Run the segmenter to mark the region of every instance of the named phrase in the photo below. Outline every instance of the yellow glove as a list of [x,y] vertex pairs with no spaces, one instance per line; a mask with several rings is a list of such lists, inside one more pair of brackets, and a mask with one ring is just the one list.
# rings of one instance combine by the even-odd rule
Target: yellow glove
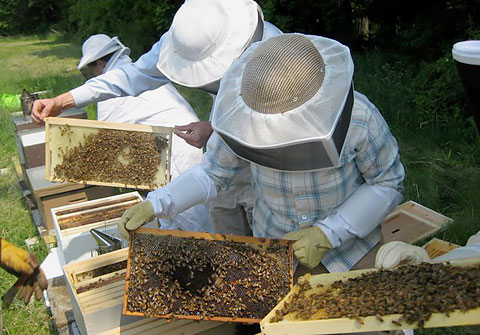
[[2,268],[13,271],[19,274],[32,274],[34,270],[29,261],[29,253],[22,249],[15,246],[4,239],[1,239],[1,249],[0,256],[1,254],[0,264]]
[[296,240],[293,246],[294,252],[299,262],[309,268],[313,268],[317,266],[327,251],[329,251],[332,247],[331,243],[321,229],[317,227],[311,227],[309,228],[303,229],[293,232],[288,233],[283,236],[283,239]]
[[118,229],[122,237],[124,237],[127,241],[129,238],[129,230],[134,230],[147,223],[151,221],[155,218],[155,215],[153,207],[150,201],[146,200],[142,202],[133,206],[125,211],[118,223]]
[[48,282],[34,255],[29,253],[26,251],[13,245],[7,241],[0,238],[1,249],[0,252],[0,263],[1,267],[18,277],[25,275],[29,275],[28,279],[23,283],[18,298],[24,301],[25,304],[28,304],[33,293],[35,293],[35,300],[41,300],[43,291],[48,287]]

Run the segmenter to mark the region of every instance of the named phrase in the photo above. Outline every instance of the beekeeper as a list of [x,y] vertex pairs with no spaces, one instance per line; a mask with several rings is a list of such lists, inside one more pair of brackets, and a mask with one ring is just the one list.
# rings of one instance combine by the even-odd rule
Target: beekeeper
[[[247,168],[251,170],[256,198],[253,223],[254,237],[287,238],[297,240],[293,247],[299,262],[311,268],[322,262],[329,272],[345,271],[353,267],[380,239],[380,224],[386,215],[400,202],[404,170],[399,158],[398,145],[377,108],[363,95],[353,90],[353,62],[348,48],[336,41],[324,37],[296,34],[283,34],[252,45],[228,70],[221,82],[214,108],[212,127],[218,135],[205,155],[201,164],[186,172],[165,187],[150,192],[143,203],[132,207],[132,215],[122,217],[118,224],[129,230],[136,229],[154,216],[169,217],[195,204],[215,197],[219,190],[228,189],[232,178],[241,170]],[[189,184],[188,198],[181,192]]]
[[399,241],[393,241],[385,244],[379,249],[376,256],[375,265],[378,268],[384,268],[388,269],[393,268],[399,265],[411,264],[415,264],[423,262],[441,262],[476,258],[480,258],[480,231],[469,238],[465,246],[454,249],[451,251],[440,256],[436,257],[432,260],[424,248]]
[[[166,126],[172,127],[178,123],[193,122],[200,121],[189,104],[180,94],[170,82],[153,90],[144,92],[136,97],[119,97],[97,103],[97,120],[105,121]],[[95,77],[112,70],[131,63],[129,55],[130,50],[122,44],[118,37],[111,38],[104,34],[97,34],[89,37],[82,46],[82,57],[77,67],[87,79]],[[168,220],[161,220],[161,228],[208,232],[212,231],[209,217],[208,208],[205,204],[200,204]],[[202,150],[189,145],[176,136],[172,140],[171,167],[170,171],[173,179],[184,171],[200,163],[203,155]]]
[[[263,14],[258,4],[251,0],[197,0],[185,2],[176,13],[170,28],[152,48],[149,52],[140,57],[136,62],[126,64],[90,80],[84,85],[52,99],[40,100],[33,105],[32,118],[38,122],[48,115],[58,115],[62,110],[123,95],[137,95],[144,91],[167,83],[169,79],[183,86],[200,88],[214,95],[217,92],[220,80],[233,61],[239,57],[252,43],[282,33],[275,26],[263,20]],[[232,186],[227,190],[219,190],[222,194],[209,205],[213,227],[216,232],[243,235],[251,235],[251,222],[254,194],[251,185],[251,177],[249,169],[245,169],[232,180]],[[212,132],[210,122],[177,122],[178,125],[187,124],[183,127],[179,127],[175,133],[192,145],[195,138],[198,148],[203,147]]]
[[[34,273],[34,269],[38,264],[35,258],[26,251],[8,242],[0,237],[0,267],[12,274],[20,278],[23,275],[31,275]],[[37,275],[33,278],[26,281],[22,284],[18,298],[28,304],[33,293],[36,300],[40,300],[43,295],[43,291],[47,288],[48,284],[47,280],[42,270],[40,269]],[[2,332],[2,312],[0,307],[0,335]]]
[[[200,89],[209,93],[214,100],[217,93],[220,81],[234,60],[238,58],[251,43],[261,40],[265,40],[282,32],[273,25],[264,21],[261,9],[254,1],[237,0],[229,1],[190,1],[181,7],[176,14],[169,30],[165,35],[160,51],[158,68],[167,78],[176,83],[183,86]],[[219,190],[220,195],[209,202],[210,216],[214,231],[219,233],[241,235],[252,235],[251,225],[254,202],[254,193],[251,183],[250,169],[243,169],[231,180],[229,189]],[[206,151],[212,150],[208,141],[212,132],[210,121],[204,122],[195,122],[176,127],[176,134],[188,143],[201,148],[207,143]],[[204,15],[197,15],[207,3],[211,10]]]

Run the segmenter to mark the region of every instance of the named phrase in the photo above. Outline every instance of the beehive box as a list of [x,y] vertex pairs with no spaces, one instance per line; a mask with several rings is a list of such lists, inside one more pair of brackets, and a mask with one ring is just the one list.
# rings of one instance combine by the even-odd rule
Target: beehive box
[[392,241],[400,241],[408,243],[414,243],[426,238],[446,228],[453,220],[433,210],[413,201],[407,201],[394,209],[382,222],[382,238],[385,243]]
[[[436,307],[429,307],[418,313],[413,310],[425,308],[421,304],[440,294],[452,292],[453,297],[458,293],[453,291],[464,285],[476,285],[480,276],[480,258],[473,260],[469,260],[440,264],[431,264],[409,265],[398,269],[416,278],[422,270],[426,275],[421,281],[425,279],[430,284],[418,285],[413,289],[415,294],[406,291],[401,284],[410,285],[411,281],[406,281],[400,276],[393,284],[385,283],[385,279],[377,285],[370,283],[370,290],[359,288],[360,282],[350,280],[361,280],[363,276],[376,275],[382,280],[381,275],[390,271],[372,269],[301,277],[300,281],[279,304],[261,321],[262,335],[282,335],[293,334],[298,335],[350,333],[419,328],[444,327],[480,324],[480,297],[475,296],[475,289],[469,291],[471,295],[467,298],[464,292],[458,295],[462,298],[446,297],[448,303],[436,301]],[[405,307],[405,313],[390,314],[379,311],[383,304],[401,304],[405,299],[412,307]],[[336,294],[338,302],[328,309],[324,307],[319,309],[313,308],[314,315],[308,314],[302,306],[313,306],[313,303],[326,303],[331,297],[335,298]],[[456,278],[454,285],[431,275],[435,272],[444,277],[448,273],[455,273],[452,266],[459,266],[462,274],[457,277],[449,277],[448,281]],[[344,282],[363,291],[354,293],[348,290],[350,297],[339,297],[342,293]],[[369,312],[370,316],[356,315],[351,311],[358,307],[362,308],[362,304]],[[335,313],[339,311],[343,314],[351,313],[350,318],[345,316],[328,318],[329,313]],[[382,296],[383,287],[388,287],[396,293]],[[447,312],[440,309],[457,304],[457,309]],[[321,293],[333,287],[335,292],[322,297]],[[285,308],[291,308],[297,311],[285,314]],[[300,302],[300,306],[292,303],[293,299]],[[311,293],[316,291],[317,295],[310,299]],[[418,291],[425,295],[421,297],[417,296]],[[431,315],[427,317],[428,308],[430,308]],[[299,293],[305,291],[306,298]],[[472,309],[465,308],[469,303]],[[476,271],[469,268],[476,267]],[[340,280],[340,284],[333,283]],[[470,277],[476,276],[477,280]],[[439,308],[436,312],[433,308]],[[301,310],[305,311],[297,314]],[[425,299],[427,294],[429,298]]]
[[459,247],[459,245],[436,238],[433,238],[422,247],[426,250],[426,251],[431,259],[441,256]]
[[154,189],[165,185],[170,179],[171,142],[173,128],[132,124],[62,118],[46,118],[46,179],[53,181],[67,181],[86,184],[143,189]]
[[233,325],[210,321],[195,322],[188,320],[179,320],[175,321],[122,315],[122,308],[124,292],[128,247],[96,257],[91,260],[78,261],[64,266],[66,281],[72,304],[73,313],[78,327],[82,335],[96,335],[100,334],[107,335],[119,334],[128,335],[154,335],[161,334],[168,335],[179,334],[218,335],[222,334],[233,335],[234,331]]
[[293,260],[292,241],[267,239],[260,239],[252,237],[140,228],[131,234],[124,306],[124,315],[147,315],[152,317],[197,320],[204,319],[227,322],[259,322],[290,289],[293,283]]
[[[57,241],[59,260],[62,265],[78,260],[89,259],[98,255],[95,251],[98,247],[96,240],[90,235],[90,230],[94,228],[116,237],[121,238],[117,228],[118,221],[123,214],[125,210],[138,203],[143,200],[138,191],[122,194],[60,207],[52,208],[51,213]],[[128,241],[124,241],[125,247]]]

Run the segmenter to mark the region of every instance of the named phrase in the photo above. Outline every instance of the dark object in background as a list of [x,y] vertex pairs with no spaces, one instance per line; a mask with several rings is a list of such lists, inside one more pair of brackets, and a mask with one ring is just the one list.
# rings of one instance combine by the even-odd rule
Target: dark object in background
[[32,111],[33,103],[33,102],[39,98],[38,94],[37,92],[31,93],[29,92],[25,89],[23,89],[20,99],[21,101],[22,110],[25,117],[30,115]]
[[460,77],[468,99],[471,113],[474,118],[477,128],[480,132],[480,40],[469,40],[456,43],[453,47],[452,54],[455,61],[456,67]]

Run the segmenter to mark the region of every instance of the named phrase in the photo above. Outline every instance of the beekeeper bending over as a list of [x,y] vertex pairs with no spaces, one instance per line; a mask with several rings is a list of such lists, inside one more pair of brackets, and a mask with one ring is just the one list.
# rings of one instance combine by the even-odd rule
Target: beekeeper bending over
[[[222,80],[215,104],[212,126],[220,136],[204,157],[201,164],[184,173],[167,186],[149,193],[145,202],[132,207],[131,215],[121,217],[118,229],[134,230],[155,216],[170,217],[195,204],[215,197],[219,190],[228,189],[231,179],[243,169],[251,169],[256,199],[254,211],[253,234],[258,237],[295,239],[295,254],[300,262],[309,267],[314,267],[321,261],[330,272],[348,270],[380,240],[380,222],[400,201],[404,170],[399,158],[398,145],[377,108],[363,95],[353,90],[353,62],[348,48],[336,41],[322,37],[297,34],[283,34],[253,45],[231,66]],[[183,192],[188,184],[189,193]]]
[[[261,8],[253,0],[197,0],[185,2],[176,13],[170,28],[151,49],[135,62],[121,65],[88,81],[84,85],[51,99],[36,100],[32,109],[32,118],[37,122],[41,122],[44,117],[58,115],[62,110],[115,97],[130,95],[134,96],[168,83],[169,79],[181,85],[201,89],[213,95],[217,93],[220,80],[232,63],[253,43],[281,33],[279,29],[264,20]],[[228,190],[219,190],[220,196],[209,204],[213,228],[216,232],[243,235],[251,235],[251,219],[254,200],[250,171],[245,169],[244,174],[237,174]],[[203,147],[212,133],[210,122],[178,122],[176,134],[197,147]]]
[[[189,104],[180,94],[170,82],[156,89],[144,92],[136,97],[120,97],[98,102],[97,107],[97,118],[101,121],[105,121],[154,125],[172,127],[176,124],[200,121]],[[90,79],[117,68],[130,64],[132,61],[129,56],[130,49],[125,47],[117,37],[112,38],[104,34],[97,34],[90,37],[85,41],[82,47],[82,57],[78,65],[79,69],[86,78]],[[204,204],[199,204],[177,215],[169,220],[161,220],[161,229],[177,229],[195,231],[212,232],[209,216],[208,207]],[[170,172],[173,179],[184,171],[200,163],[203,155],[203,151],[188,144],[180,138],[173,136],[172,141],[171,166]]]

